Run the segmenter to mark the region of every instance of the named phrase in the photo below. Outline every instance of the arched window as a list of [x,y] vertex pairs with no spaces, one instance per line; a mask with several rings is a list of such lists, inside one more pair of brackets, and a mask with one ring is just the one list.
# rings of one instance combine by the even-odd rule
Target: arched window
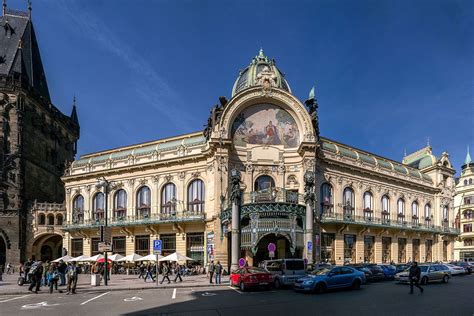
[[60,214],[58,214],[56,218],[56,225],[62,225],[63,223],[63,216]]
[[397,202],[397,216],[399,220],[399,221],[403,221],[405,216],[405,202],[401,197]]
[[45,214],[41,213],[40,215],[39,213],[38,225],[45,225],[46,223],[46,219]]
[[259,176],[255,181],[255,191],[269,190],[275,187],[275,183],[272,177],[265,175],[261,176]]
[[54,216],[53,214],[49,214],[47,217],[47,225],[54,225]]
[[104,199],[104,194],[101,192],[99,192],[94,196],[93,201],[93,219],[97,222],[101,221],[104,217],[104,205],[105,200]]
[[346,187],[343,192],[343,204],[344,214],[352,216],[354,212],[355,200],[354,192],[352,188],[348,187]]
[[196,179],[189,184],[188,189],[188,194],[187,198],[188,204],[188,211],[191,212],[196,213],[200,213],[204,211],[205,195],[205,190],[204,183],[201,179]]
[[418,223],[418,209],[419,207],[418,202],[414,201],[412,204],[412,222],[416,224]]
[[74,223],[83,223],[84,219],[84,199],[82,195],[79,195],[74,198],[73,202],[72,221]]
[[115,193],[114,198],[114,217],[118,219],[122,219],[125,218],[126,214],[127,206],[127,194],[125,190],[124,189],[120,189]]
[[448,205],[444,205],[443,208],[443,227],[445,228],[449,227],[449,209]]
[[469,180],[469,185],[473,184],[473,180],[471,177]]
[[137,215],[141,218],[147,218],[150,216],[151,200],[151,193],[150,189],[146,186],[142,186],[137,192],[137,204],[136,202],[137,210]]
[[175,214],[176,210],[176,201],[177,203],[176,194],[176,186],[172,183],[168,183],[162,188],[161,201],[161,213],[164,214]]
[[381,200],[382,208],[382,220],[385,224],[389,222],[390,220],[390,201],[388,196],[387,195],[383,195]]
[[373,196],[371,192],[367,191],[366,191],[363,196],[363,198],[364,218],[367,219],[371,220],[372,219],[373,209]]
[[320,192],[321,196],[321,205],[323,214],[329,214],[333,213],[333,190],[332,186],[328,183],[323,183],[321,186]]
[[464,185],[468,185],[468,180],[466,178],[464,181]]
[[429,223],[431,220],[431,206],[428,202],[427,204],[425,204],[424,212],[425,222]]
[[465,219],[473,219],[474,217],[474,212],[471,210],[466,210],[466,212],[465,210],[463,214],[464,218]]

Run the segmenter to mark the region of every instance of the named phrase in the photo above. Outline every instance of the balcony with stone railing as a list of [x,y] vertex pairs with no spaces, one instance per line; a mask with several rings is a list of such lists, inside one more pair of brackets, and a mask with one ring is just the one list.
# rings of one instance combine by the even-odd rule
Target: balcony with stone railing
[[[207,216],[204,212],[182,211],[176,211],[176,212],[152,214],[148,215],[143,213],[135,215],[121,216],[115,216],[108,218],[108,226],[114,226],[121,227],[125,226],[146,225],[167,223],[188,222],[199,221],[203,222]],[[101,216],[100,218],[90,219],[74,219],[67,221],[63,227],[63,229],[67,231],[71,230],[97,227],[105,224],[105,219]],[[132,212],[136,214],[134,209]]]
[[33,219],[32,223],[34,236],[37,236],[44,233],[61,234],[64,221],[66,214],[66,210],[64,204],[60,203],[42,203],[35,201],[30,209]]

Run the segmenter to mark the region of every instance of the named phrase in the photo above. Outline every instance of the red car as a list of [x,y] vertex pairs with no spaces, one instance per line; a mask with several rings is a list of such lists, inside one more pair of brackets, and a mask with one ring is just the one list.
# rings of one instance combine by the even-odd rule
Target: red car
[[268,290],[273,284],[273,275],[267,271],[261,268],[253,267],[244,267],[236,270],[231,273],[230,282],[232,286],[239,286],[240,290],[244,291],[249,288],[254,287],[266,287]]

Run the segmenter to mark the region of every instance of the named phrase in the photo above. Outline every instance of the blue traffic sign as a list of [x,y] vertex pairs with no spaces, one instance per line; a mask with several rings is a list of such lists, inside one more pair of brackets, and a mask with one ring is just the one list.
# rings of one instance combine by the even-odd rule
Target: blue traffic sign
[[308,251],[312,251],[313,247],[313,245],[312,241],[308,241],[307,244]]
[[154,240],[153,243],[153,250],[156,251],[161,251],[162,249],[162,241],[160,240]]

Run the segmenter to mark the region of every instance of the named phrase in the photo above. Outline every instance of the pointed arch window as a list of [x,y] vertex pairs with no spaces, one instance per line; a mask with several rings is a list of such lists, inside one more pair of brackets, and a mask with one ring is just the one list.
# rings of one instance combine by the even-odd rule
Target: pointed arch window
[[366,191],[363,196],[364,206],[364,219],[368,220],[372,220],[373,216],[373,196],[371,192],[367,191]]
[[161,213],[163,214],[167,214],[171,215],[176,213],[176,204],[177,200],[176,195],[176,186],[172,183],[168,183],[162,188],[161,199]]
[[187,198],[188,202],[188,211],[194,213],[201,213],[204,211],[205,195],[205,190],[204,183],[201,179],[196,179],[191,182],[188,187],[188,194]]
[[73,201],[72,220],[73,223],[83,223],[84,221],[84,199],[82,195],[79,195],[75,197]]
[[127,205],[127,194],[125,190],[124,189],[120,189],[115,193],[114,198],[114,217],[117,219],[123,219],[126,217]]
[[323,183],[320,190],[321,192],[321,203],[322,213],[327,215],[331,215],[333,212],[333,190],[332,186],[328,183]]
[[353,189],[350,187],[346,187],[343,192],[343,205],[344,215],[347,217],[352,217],[354,214],[355,198]]
[[104,204],[105,200],[104,199],[104,194],[101,192],[99,192],[94,196],[93,201],[93,219],[97,222],[99,222],[103,220],[104,216]]
[[137,216],[140,218],[147,218],[150,216],[151,206],[151,193],[150,189],[146,186],[142,186],[137,192]]
[[416,225],[419,221],[419,207],[418,202],[414,201],[412,204],[412,223]]

